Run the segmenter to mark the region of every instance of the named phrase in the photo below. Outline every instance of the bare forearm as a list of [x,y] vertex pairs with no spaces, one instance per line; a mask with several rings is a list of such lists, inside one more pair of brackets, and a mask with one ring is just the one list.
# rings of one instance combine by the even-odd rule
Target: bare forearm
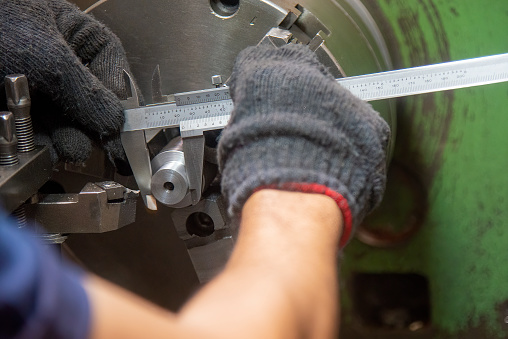
[[246,204],[242,213],[242,223],[236,248],[224,272],[195,297],[183,310],[180,319],[183,323],[207,327],[221,338],[293,338],[297,337],[320,338],[333,337],[337,312],[336,250],[342,219],[334,200],[321,195],[264,190],[253,195]]
[[117,337],[128,338],[148,337],[153,338],[242,338],[317,338],[321,339],[335,337],[338,297],[337,293],[336,254],[342,223],[341,215],[334,201],[324,195],[265,190],[261,190],[248,200],[243,210],[241,227],[236,247],[225,270],[187,303],[181,312],[175,315],[158,308],[115,286],[95,278],[87,279],[86,286],[92,306],[93,316],[92,339]]

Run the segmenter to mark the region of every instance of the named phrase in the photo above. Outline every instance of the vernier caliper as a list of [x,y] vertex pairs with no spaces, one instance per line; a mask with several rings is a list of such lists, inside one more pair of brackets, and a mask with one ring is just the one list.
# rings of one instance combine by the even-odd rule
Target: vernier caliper
[[[228,122],[233,106],[228,87],[223,87],[176,94],[174,102],[139,107],[136,89],[129,75],[129,81],[132,95],[125,103],[125,122],[122,132],[122,142],[146,206],[150,209],[157,209],[155,199],[151,193],[150,183],[152,175],[145,131],[156,129],[179,127],[183,141],[183,149],[191,196],[192,204],[198,203],[201,197],[204,147],[204,132],[224,128]],[[365,75],[337,79],[338,83],[365,101],[371,101],[490,84],[508,81],[508,53],[464,60]]]

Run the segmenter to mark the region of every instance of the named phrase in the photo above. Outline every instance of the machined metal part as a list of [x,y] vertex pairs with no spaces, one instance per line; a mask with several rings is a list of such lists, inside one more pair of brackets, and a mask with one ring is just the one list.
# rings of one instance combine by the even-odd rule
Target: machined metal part
[[139,192],[131,190],[115,182],[110,181],[97,183],[87,183],[80,193],[64,194],[51,194],[41,197],[37,203],[26,205],[27,213],[29,217],[42,226],[47,233],[69,234],[74,233],[102,233],[116,230],[135,221],[136,211],[136,202]]
[[18,153],[19,164],[9,166],[0,166],[0,198],[4,207],[8,212],[12,212],[32,196],[38,192],[39,188],[45,184],[50,178],[52,174],[52,165],[48,149],[45,147],[37,146],[33,152],[23,153]]
[[179,237],[183,240],[186,246],[197,274],[200,282],[204,283],[210,280],[223,269],[231,253],[234,243],[233,238],[234,232],[230,227],[230,223],[227,215],[226,206],[224,199],[218,192],[205,197],[197,204],[184,209],[177,209],[173,211],[171,216]]
[[[151,161],[151,166],[154,173],[152,177],[151,184],[152,192],[157,201],[167,206],[175,208],[181,208],[196,204],[200,200],[201,194],[208,187],[215,177],[217,170],[213,163],[207,164],[202,160],[206,157],[199,158],[199,149],[203,148],[203,153],[206,148],[204,144],[204,137],[202,132],[198,139],[199,144],[193,144],[194,139],[189,140],[182,135],[171,140]],[[198,197],[195,204],[192,199],[191,180],[196,182],[195,190]],[[201,159],[202,165],[196,164],[193,166],[200,166],[199,170],[194,170],[185,164],[192,164],[195,159]],[[185,147],[190,145],[192,147],[200,148],[197,150],[192,149],[184,154]],[[198,155],[188,159],[184,156],[186,154]],[[200,174],[200,178],[196,177]]]
[[14,114],[16,129],[16,134],[18,141],[18,152],[32,152],[35,148],[34,135],[30,112],[31,102],[29,91],[28,81],[25,75],[17,74],[15,75],[7,75],[5,78],[5,88],[6,92],[8,109]]
[[151,187],[154,197],[163,204],[174,208],[185,207],[191,205],[191,199],[183,149],[182,139],[179,136],[170,142],[161,152],[152,159],[151,163],[152,169],[154,173],[151,182]]

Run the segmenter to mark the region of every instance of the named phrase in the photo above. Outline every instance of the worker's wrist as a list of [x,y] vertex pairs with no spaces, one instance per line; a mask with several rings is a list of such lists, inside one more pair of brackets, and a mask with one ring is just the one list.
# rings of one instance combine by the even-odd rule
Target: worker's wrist
[[[249,227],[253,219],[256,231],[263,232],[263,227],[270,228],[270,232],[280,232],[282,236],[296,233],[309,236],[313,238],[322,238],[323,242],[327,242],[336,247],[343,230],[343,219],[342,214],[336,202],[329,196],[321,194],[296,192],[264,188],[257,191],[249,197],[242,210],[242,227]],[[273,230],[274,226],[278,229]]]

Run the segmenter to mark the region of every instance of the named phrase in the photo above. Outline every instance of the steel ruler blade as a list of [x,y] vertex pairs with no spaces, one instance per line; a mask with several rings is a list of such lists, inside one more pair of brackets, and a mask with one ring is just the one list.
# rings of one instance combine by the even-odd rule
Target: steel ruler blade
[[372,74],[343,78],[337,80],[340,84],[365,101],[371,101],[440,91],[477,86],[508,81],[508,54],[503,54],[437,64]]
[[[477,86],[508,81],[508,53],[496,55],[404,69],[365,75],[337,79],[337,82],[365,101],[371,101],[468,87]],[[125,122],[123,132],[159,128],[180,127],[183,133],[191,135],[203,131],[224,128],[234,107],[227,87],[223,87],[198,91],[175,94],[175,103],[153,105],[125,110]]]

